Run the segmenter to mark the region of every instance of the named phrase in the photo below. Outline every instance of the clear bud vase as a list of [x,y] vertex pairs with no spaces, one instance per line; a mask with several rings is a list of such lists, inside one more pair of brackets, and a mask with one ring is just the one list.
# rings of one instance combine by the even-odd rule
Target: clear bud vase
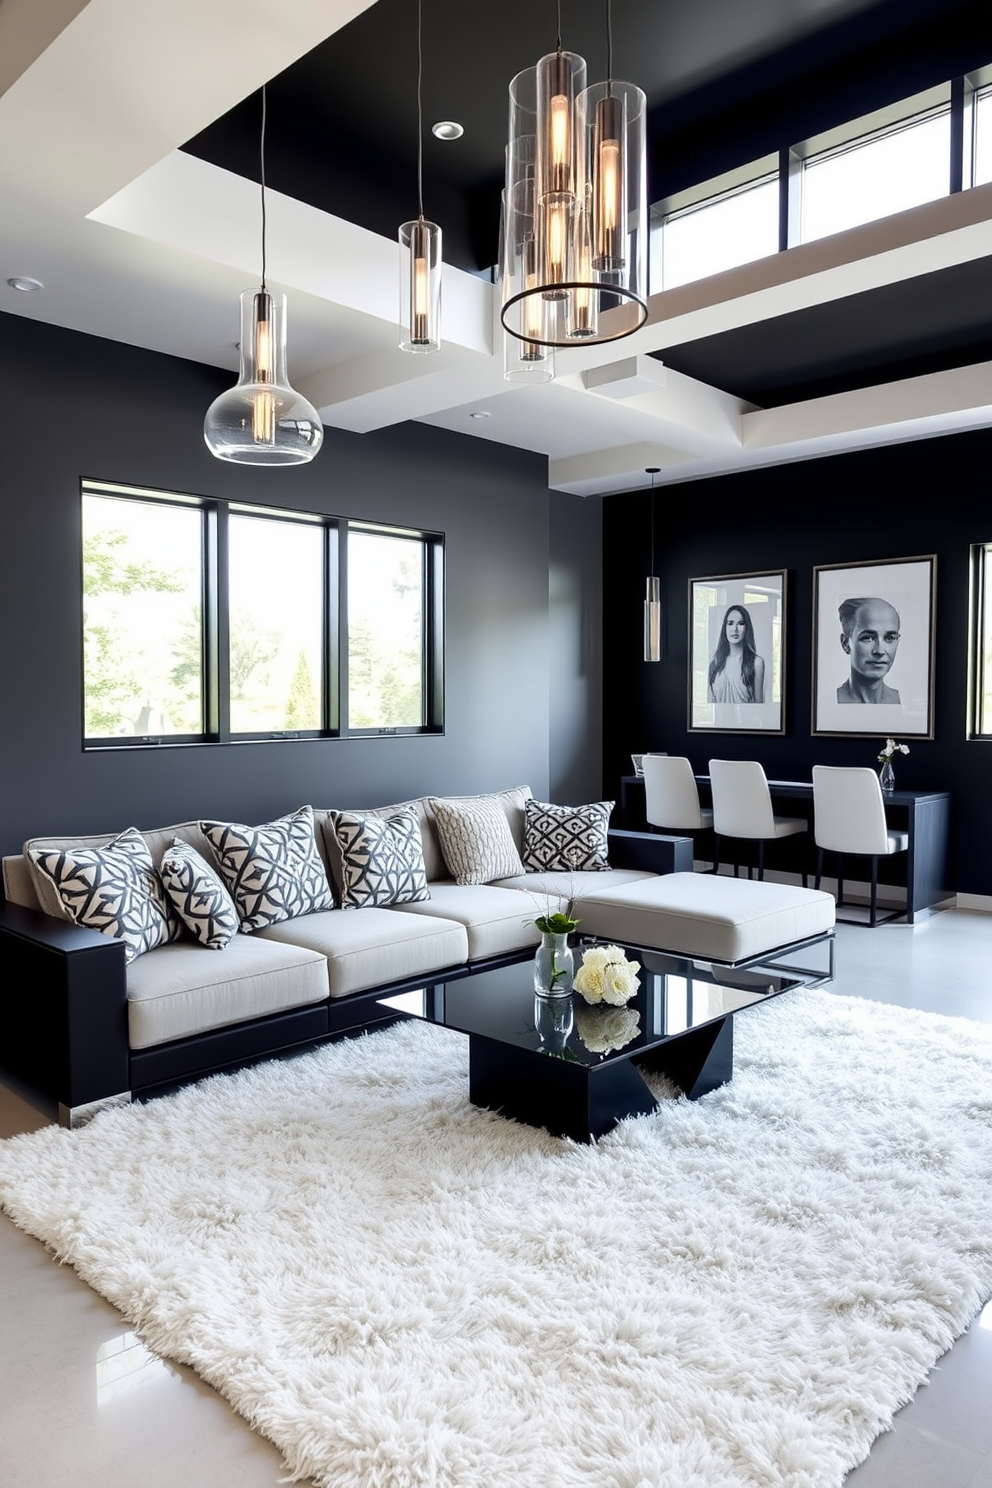
[[881,790],[887,793],[892,792],[895,787],[895,774],[891,760],[887,760],[882,763],[879,775]]
[[534,967],[534,991],[539,995],[547,997],[569,997],[572,990],[574,966],[572,950],[568,943],[568,934],[541,933],[541,942],[536,953]]

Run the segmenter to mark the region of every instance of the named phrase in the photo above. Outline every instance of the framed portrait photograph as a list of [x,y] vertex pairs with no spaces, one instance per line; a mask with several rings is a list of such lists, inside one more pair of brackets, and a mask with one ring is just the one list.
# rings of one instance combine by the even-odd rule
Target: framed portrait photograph
[[933,674],[936,556],[815,567],[814,574],[812,729],[813,735],[871,735],[880,739],[933,738]]
[[717,576],[689,580],[689,646],[688,723],[689,731],[756,733],[785,733],[784,673],[786,570],[768,572]]

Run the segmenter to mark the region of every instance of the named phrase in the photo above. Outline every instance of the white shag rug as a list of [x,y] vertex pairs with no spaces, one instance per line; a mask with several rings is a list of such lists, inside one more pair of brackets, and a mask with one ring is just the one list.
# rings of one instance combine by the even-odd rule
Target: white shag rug
[[0,1201],[17,1224],[43,1240],[124,1314],[151,1348],[192,1367],[281,1449],[291,1474],[337,1488],[822,1488],[840,1484],[992,1292],[992,1028],[804,989],[737,1017],[735,1080],[695,1104],[674,1098],[587,1148],[470,1107],[466,1091],[467,1041],[459,1034],[417,1022],[192,1087],[169,1099],[105,1114],[76,1134],[50,1128],[0,1143]]

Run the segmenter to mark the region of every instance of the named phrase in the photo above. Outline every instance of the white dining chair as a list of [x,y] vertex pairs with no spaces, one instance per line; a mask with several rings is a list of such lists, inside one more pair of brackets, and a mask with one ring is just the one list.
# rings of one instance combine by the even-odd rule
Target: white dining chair
[[[756,841],[758,845],[758,879],[764,879],[765,842],[804,833],[809,829],[806,819],[775,815],[765,772],[759,761],[713,759],[709,762],[713,809],[715,872],[719,870],[721,837]],[[802,875],[803,888],[807,886],[807,874],[804,868]]]
[[645,791],[645,814],[648,824],[672,833],[693,834],[712,829],[713,811],[700,806],[698,790],[689,758],[664,755],[644,755],[643,760]]
[[[898,909],[879,917],[877,911],[878,859],[908,850],[908,832],[890,830],[886,821],[883,797],[876,771],[867,767],[814,766],[812,771],[814,811],[814,835],[817,848],[815,887],[819,890],[825,853],[832,852],[838,855],[837,886],[837,906],[844,905],[844,857],[848,855],[868,857],[870,861],[870,901],[868,925],[872,928],[902,915],[906,911]],[[865,924],[864,920],[849,918],[845,922]]]

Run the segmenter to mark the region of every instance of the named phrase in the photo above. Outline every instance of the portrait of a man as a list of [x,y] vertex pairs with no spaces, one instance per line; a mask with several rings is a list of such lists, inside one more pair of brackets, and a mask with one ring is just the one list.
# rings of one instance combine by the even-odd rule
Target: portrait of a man
[[933,738],[934,698],[934,634],[936,557],[928,556],[823,565],[814,567],[812,727],[813,735],[873,735],[877,737]]
[[884,599],[869,597],[846,598],[838,608],[841,631],[841,645],[850,662],[850,677],[835,690],[838,704],[901,704],[900,692],[886,683],[885,679],[895,661],[900,639],[900,616],[895,607]]

